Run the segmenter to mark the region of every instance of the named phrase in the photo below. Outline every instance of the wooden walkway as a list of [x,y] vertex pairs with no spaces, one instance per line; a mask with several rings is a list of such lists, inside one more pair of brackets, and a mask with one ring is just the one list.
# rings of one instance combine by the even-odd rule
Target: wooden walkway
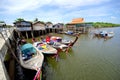
[[[4,64],[4,60],[6,53],[8,49],[9,48],[5,45],[5,41],[1,34],[0,35],[0,80],[10,80],[7,72]],[[8,41],[8,37],[9,39],[11,36],[12,31],[13,33],[13,29],[8,30],[2,31],[2,33],[7,41]]]

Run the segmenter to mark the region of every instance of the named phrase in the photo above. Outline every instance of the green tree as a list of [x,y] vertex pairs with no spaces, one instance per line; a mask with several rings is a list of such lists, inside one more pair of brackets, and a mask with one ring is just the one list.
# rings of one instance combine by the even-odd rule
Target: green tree
[[34,22],[37,22],[38,20],[38,18],[35,18]]
[[52,22],[48,21],[49,22],[45,22],[48,24],[52,24]]
[[4,21],[0,21],[0,23],[6,23]]
[[22,18],[17,18],[15,21],[15,22],[24,21],[26,21]]

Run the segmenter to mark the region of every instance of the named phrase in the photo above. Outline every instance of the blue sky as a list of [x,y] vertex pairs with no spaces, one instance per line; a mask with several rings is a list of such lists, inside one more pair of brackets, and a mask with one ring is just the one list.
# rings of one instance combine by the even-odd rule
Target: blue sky
[[35,18],[38,18],[38,20],[43,21],[45,22],[50,21],[54,23],[69,23],[74,18],[80,18],[80,17],[84,18],[85,22],[107,22],[116,23],[120,24],[120,1],[118,0],[0,0],[0,21],[4,21],[8,24],[12,24],[17,18],[24,18],[26,20],[30,21],[34,21]]

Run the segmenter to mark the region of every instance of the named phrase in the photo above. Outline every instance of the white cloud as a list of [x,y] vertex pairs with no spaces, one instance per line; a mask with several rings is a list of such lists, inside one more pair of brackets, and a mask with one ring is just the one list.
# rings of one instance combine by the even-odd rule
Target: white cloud
[[72,11],[65,15],[64,16],[70,17],[68,16],[77,17],[98,17],[109,16],[111,14],[106,11],[108,8],[104,6],[101,7],[98,7],[87,9],[76,11]]
[[[86,18],[92,21],[93,20],[102,20],[107,18],[115,19],[114,15],[113,17],[113,12],[117,14],[120,14],[119,9],[116,11],[108,12],[110,11],[110,7],[107,5],[101,5],[106,3],[104,2],[108,2],[111,0],[1,0],[0,3],[0,14],[8,16],[9,13],[14,15],[8,18],[14,18],[13,20],[18,17],[25,18],[27,20],[34,20],[36,17],[43,21],[50,21],[54,23],[59,22],[66,22],[66,23],[71,21],[71,19],[81,17],[85,18],[85,22],[86,20]],[[57,7],[54,9],[50,9],[55,6]],[[94,7],[90,5],[95,5],[95,7]],[[8,19],[7,17],[6,19]],[[48,7],[49,6],[51,7]],[[45,8],[46,7],[48,8]]]
[[[34,15],[36,16],[40,19],[38,20],[46,21],[44,22],[50,21],[54,22],[52,23],[63,22],[63,18],[64,18],[62,14],[57,10],[53,10],[55,11],[43,12],[45,11],[39,11],[38,14]],[[39,13],[40,13],[40,14],[39,15]],[[41,16],[41,14],[42,14],[42,15]]]
[[47,0],[41,1],[43,0],[36,0],[38,1],[34,0],[6,0],[8,1],[3,1],[1,4],[1,8],[2,6],[4,10],[5,8],[6,12],[15,13],[24,11],[29,10],[33,10],[38,8],[44,5],[49,3],[51,0]]
[[116,17],[114,16],[109,17],[112,19],[116,19]]
[[60,6],[61,7],[70,8],[74,8],[79,6],[83,6],[96,5],[106,2],[110,1],[108,0],[54,0],[53,4],[56,5]]
[[0,5],[1,8],[0,9],[5,9],[5,12],[8,13],[17,13],[28,10],[33,10],[41,7],[45,5],[53,5],[64,8],[75,8],[79,6],[82,6],[95,5],[103,3],[108,1],[110,0],[43,0],[45,1],[41,0],[2,0],[0,4],[1,6]]

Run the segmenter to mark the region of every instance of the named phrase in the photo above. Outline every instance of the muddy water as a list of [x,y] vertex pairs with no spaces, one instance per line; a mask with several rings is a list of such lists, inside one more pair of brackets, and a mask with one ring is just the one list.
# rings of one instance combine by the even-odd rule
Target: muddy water
[[[45,80],[120,80],[120,28],[108,28],[104,30],[110,31],[114,31],[115,32],[115,36],[113,38],[106,40],[99,38],[93,38],[91,34],[84,34],[79,37],[79,39],[69,52],[69,54],[67,55],[63,52],[59,53],[59,60],[57,63],[53,58],[49,57],[46,57],[46,61],[45,70],[46,70],[44,76],[45,76]],[[74,39],[74,37],[65,35],[57,34],[53,34],[51,35],[55,35],[63,37],[65,39]]]

